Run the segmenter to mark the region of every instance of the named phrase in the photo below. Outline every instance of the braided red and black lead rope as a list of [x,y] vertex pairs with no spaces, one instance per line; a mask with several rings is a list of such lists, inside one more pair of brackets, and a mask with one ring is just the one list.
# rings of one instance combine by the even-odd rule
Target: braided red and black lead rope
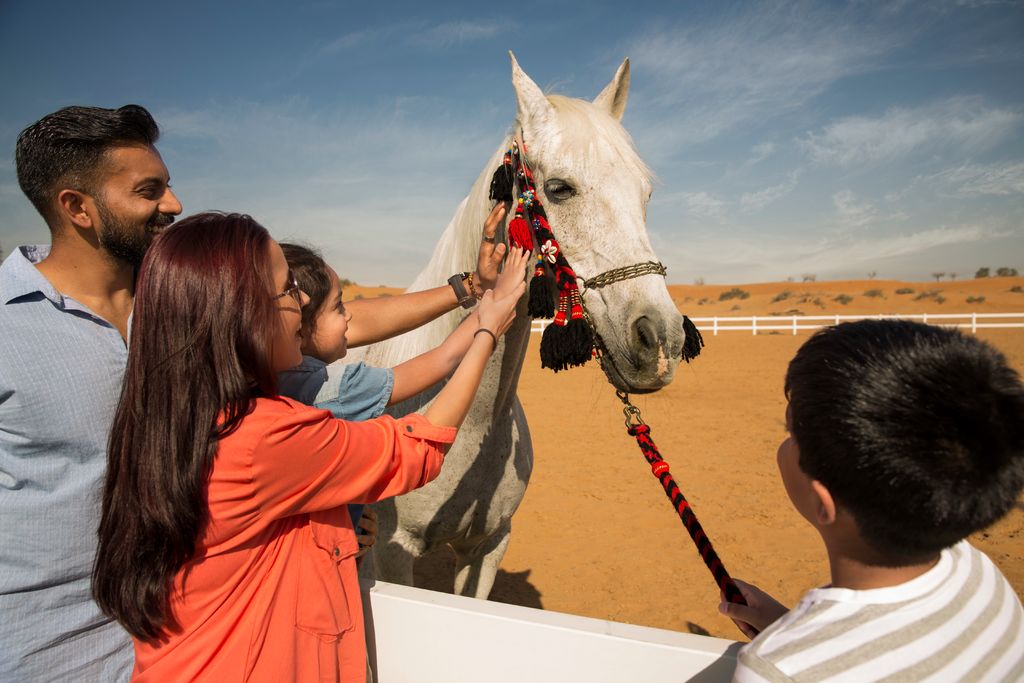
[[688,502],[684,496],[670,473],[669,464],[664,460],[650,436],[650,428],[647,424],[629,425],[628,433],[635,438],[645,458],[650,465],[653,473],[660,481],[706,565],[711,573],[727,601],[738,604],[746,605],[747,603],[721,561]]

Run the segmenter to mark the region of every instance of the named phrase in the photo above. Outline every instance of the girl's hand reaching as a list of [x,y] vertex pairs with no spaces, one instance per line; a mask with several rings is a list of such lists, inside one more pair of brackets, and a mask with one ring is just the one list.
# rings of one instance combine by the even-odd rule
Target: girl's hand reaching
[[517,285],[524,283],[526,268],[530,261],[532,253],[526,250],[513,247],[506,258],[503,271],[498,277],[494,290],[494,298],[501,298],[512,292]]
[[499,297],[494,295],[494,290],[488,290],[484,295],[477,309],[479,324],[481,329],[489,330],[496,338],[507,331],[515,317],[516,304],[525,292],[525,280],[519,279],[515,284],[510,286],[508,293]]

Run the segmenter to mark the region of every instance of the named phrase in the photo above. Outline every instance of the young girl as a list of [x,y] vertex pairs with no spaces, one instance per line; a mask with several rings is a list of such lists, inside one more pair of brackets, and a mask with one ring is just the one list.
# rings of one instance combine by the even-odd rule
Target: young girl
[[424,414],[351,423],[277,394],[277,374],[301,362],[301,306],[308,301],[291,275],[280,247],[249,216],[206,213],[177,222],[155,240],[140,269],[124,387],[112,428],[93,585],[96,602],[134,636],[136,680],[364,680],[366,659],[360,596],[353,559],[357,546],[344,503],[371,502],[419,487],[438,475],[445,452],[467,412],[496,338],[507,329],[524,286],[520,284],[504,299],[485,293],[477,313],[479,326],[461,364]]
[[[441,345],[393,368],[377,368],[358,362],[334,368],[327,366],[346,356],[348,347],[396,335],[408,329],[408,316],[397,312],[384,320],[375,315],[375,337],[357,328],[362,319],[354,320],[342,300],[342,289],[338,275],[314,250],[303,246],[283,243],[281,247],[299,286],[309,299],[302,312],[303,363],[279,375],[279,390],[281,394],[332,412],[336,417],[349,420],[365,420],[381,415],[387,407],[405,400],[438,383],[456,368],[470,346],[479,323],[477,313],[471,313]],[[523,279],[530,254],[524,250],[512,249],[494,289],[494,297],[502,298],[514,290]],[[359,530],[362,505],[353,504],[348,506],[353,526]],[[500,206],[489,217],[485,232],[504,215]],[[448,295],[454,308],[456,300],[451,288],[443,287],[440,295]],[[367,531],[375,530],[375,517],[366,524]],[[360,544],[372,542],[369,536],[359,536]],[[349,344],[349,335],[355,336],[357,344]],[[400,309],[413,310],[410,306],[395,306]],[[402,299],[419,293],[395,298]]]

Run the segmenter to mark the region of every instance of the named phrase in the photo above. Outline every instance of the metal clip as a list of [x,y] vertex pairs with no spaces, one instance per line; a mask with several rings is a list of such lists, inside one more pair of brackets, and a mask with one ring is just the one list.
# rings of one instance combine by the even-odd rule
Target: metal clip
[[628,393],[620,390],[616,390],[616,396],[622,401],[625,406],[623,410],[625,417],[625,424],[627,429],[646,424],[641,417],[640,410],[629,401]]

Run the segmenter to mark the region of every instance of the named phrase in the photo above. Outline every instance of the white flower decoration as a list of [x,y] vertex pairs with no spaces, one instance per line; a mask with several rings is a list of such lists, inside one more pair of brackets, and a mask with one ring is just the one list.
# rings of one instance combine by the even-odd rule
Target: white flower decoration
[[541,253],[550,263],[554,264],[556,261],[558,250],[558,246],[548,239],[540,248]]

